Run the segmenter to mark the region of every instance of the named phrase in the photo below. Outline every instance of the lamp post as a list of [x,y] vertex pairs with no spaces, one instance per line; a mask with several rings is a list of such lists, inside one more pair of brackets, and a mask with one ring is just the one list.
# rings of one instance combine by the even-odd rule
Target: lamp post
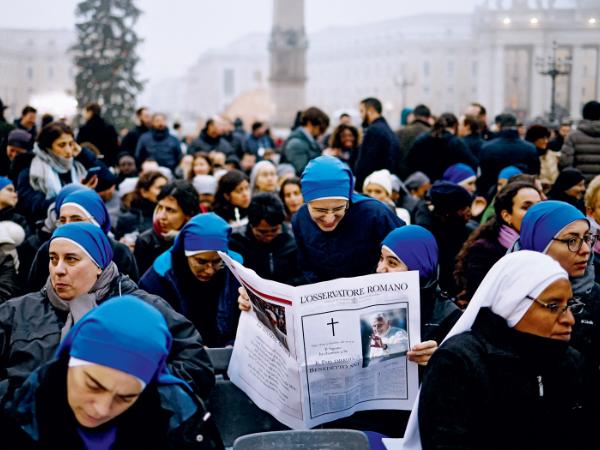
[[546,58],[537,58],[536,65],[540,74],[551,78],[551,102],[549,120],[551,125],[556,125],[557,118],[556,109],[556,81],[559,76],[569,75],[572,63],[571,58],[559,58],[557,55],[557,45],[556,41],[553,41],[552,50],[552,54]]

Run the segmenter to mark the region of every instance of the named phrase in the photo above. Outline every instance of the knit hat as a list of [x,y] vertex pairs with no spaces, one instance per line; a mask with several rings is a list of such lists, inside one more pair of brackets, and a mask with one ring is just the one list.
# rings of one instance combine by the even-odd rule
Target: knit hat
[[106,233],[110,232],[111,222],[110,216],[102,199],[96,192],[90,189],[82,189],[71,193],[64,198],[61,208],[68,205],[71,205],[76,207],[83,212],[84,216],[91,219]]
[[470,193],[462,187],[456,184],[446,181],[439,180],[435,182],[429,192],[430,199],[436,211],[443,213],[449,213],[456,212],[466,207],[471,205],[473,199]]
[[429,177],[420,171],[416,171],[409,176],[404,182],[407,189],[411,190],[415,190],[425,184],[430,183]]
[[564,168],[559,174],[557,178],[548,195],[551,197],[553,197],[558,194],[566,191],[573,187],[585,179],[585,178],[580,170],[573,168]]
[[57,239],[65,239],[70,241],[82,249],[99,268],[103,270],[109,265],[113,257],[113,252],[108,237],[99,227],[89,223],[81,222],[67,224],[56,229],[53,234],[50,240],[50,244]]
[[199,195],[204,194],[210,194],[215,195],[217,188],[217,180],[211,175],[196,175],[193,180],[192,183]]
[[31,137],[31,134],[24,130],[20,129],[15,129],[10,132],[7,138],[7,145],[22,149],[29,151],[33,149],[33,145]]
[[369,175],[365,180],[363,184],[363,190],[364,192],[369,184],[376,184],[380,186],[387,192],[388,196],[392,196],[392,181],[390,172],[386,169],[382,169],[374,172]]

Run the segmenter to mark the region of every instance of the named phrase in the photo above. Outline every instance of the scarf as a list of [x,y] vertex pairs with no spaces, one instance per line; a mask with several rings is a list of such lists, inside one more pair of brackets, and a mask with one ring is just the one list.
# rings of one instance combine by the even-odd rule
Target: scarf
[[65,301],[60,298],[54,289],[51,282],[51,277],[49,276],[46,283],[45,288],[50,303],[59,310],[68,312],[67,320],[61,331],[61,343],[72,326],[88,312],[98,305],[98,301],[104,299],[109,293],[111,282],[118,276],[119,272],[117,267],[113,261],[102,272],[94,285],[88,293],[79,296],[69,301]]
[[503,224],[500,228],[498,237],[498,241],[504,248],[508,249],[512,247],[515,242],[519,239],[519,233],[511,227],[507,225]]
[[86,176],[86,170],[82,164],[72,158],[65,158],[55,155],[50,151],[45,151],[36,146],[33,152],[36,156],[32,160],[30,168],[29,179],[31,186],[34,190],[42,192],[46,195],[46,199],[54,198],[60,191],[62,186],[59,174],[64,174],[70,172],[72,183],[80,184],[80,180]]

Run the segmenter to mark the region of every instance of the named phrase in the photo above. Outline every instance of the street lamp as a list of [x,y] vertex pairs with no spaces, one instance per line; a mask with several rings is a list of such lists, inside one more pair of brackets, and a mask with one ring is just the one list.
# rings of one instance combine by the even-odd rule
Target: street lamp
[[556,79],[560,76],[571,74],[570,73],[572,62],[570,58],[561,58],[557,57],[557,45],[556,41],[553,41],[552,50],[552,54],[546,58],[541,57],[536,60],[536,66],[540,74],[551,78],[551,103],[549,120],[551,125],[555,125],[557,120],[556,113]]

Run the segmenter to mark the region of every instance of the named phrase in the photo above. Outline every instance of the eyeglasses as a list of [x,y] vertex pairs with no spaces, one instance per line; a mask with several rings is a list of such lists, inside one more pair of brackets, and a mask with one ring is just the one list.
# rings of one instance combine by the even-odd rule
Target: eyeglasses
[[194,259],[194,261],[198,266],[203,268],[207,268],[211,266],[213,270],[217,271],[223,268],[224,267],[224,263],[220,258],[218,259],[212,260]]
[[572,238],[564,239],[552,238],[552,240],[560,242],[567,244],[569,251],[575,253],[579,252],[582,247],[584,241],[590,248],[594,247],[598,237],[596,234],[586,234],[582,237],[576,236],[570,237]]
[[339,215],[346,212],[345,211],[349,208],[349,202],[346,202],[345,204],[339,207],[333,208],[332,209],[320,208],[313,207],[309,202],[308,206],[309,208],[313,213],[314,215],[319,216],[324,216],[329,214],[338,215]]
[[545,303],[538,299],[530,296],[526,296],[526,298],[531,300],[538,304],[552,313],[561,315],[565,313],[569,309],[573,315],[577,315],[584,311],[585,305],[584,303],[575,298],[568,299],[566,306],[561,306],[557,303]]

